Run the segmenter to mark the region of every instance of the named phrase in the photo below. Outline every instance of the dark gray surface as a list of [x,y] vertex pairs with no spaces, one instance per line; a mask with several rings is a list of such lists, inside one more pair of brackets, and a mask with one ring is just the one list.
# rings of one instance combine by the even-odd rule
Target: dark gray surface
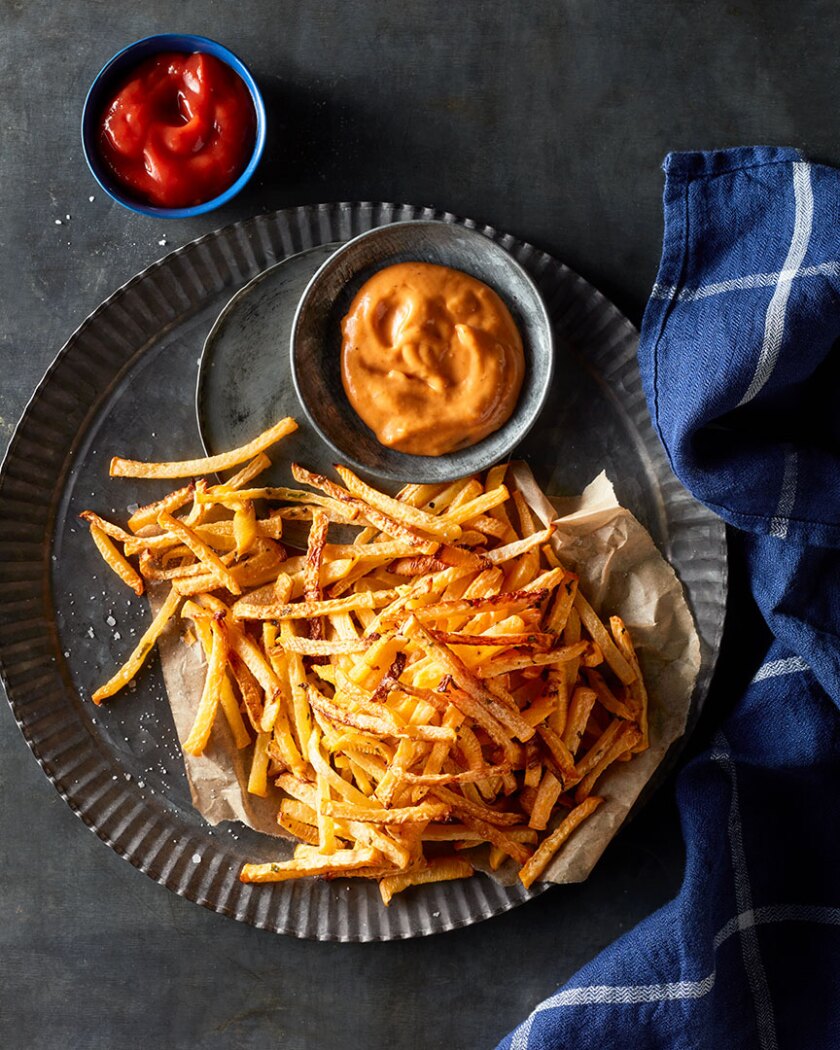
[[[666,150],[765,142],[801,146],[815,159],[840,162],[836,109],[838,13],[835,0],[751,2],[497,2],[256,0],[252,3],[110,4],[78,1],[5,0],[0,9],[0,181],[4,196],[0,222],[0,430],[5,441],[48,361],[77,323],[118,284],[173,246],[218,225],[273,207],[332,199],[396,199],[435,205],[486,221],[551,251],[600,287],[637,322],[657,265],[661,232],[659,163]],[[471,929],[413,943],[352,946],[302,943],[245,928],[182,900],[133,871],[82,827],[43,776],[3,706],[0,728],[0,1043],[8,1048],[210,1047],[487,1047],[598,949],[674,894],[681,874],[681,847],[670,785],[613,847],[586,886],[554,890],[516,912]],[[85,89],[100,66],[122,43],[167,28],[216,36],[243,56],[263,82],[272,118],[272,142],[253,186],[215,218],[165,224],[128,214],[104,199],[87,175],[78,142],[78,117]]]

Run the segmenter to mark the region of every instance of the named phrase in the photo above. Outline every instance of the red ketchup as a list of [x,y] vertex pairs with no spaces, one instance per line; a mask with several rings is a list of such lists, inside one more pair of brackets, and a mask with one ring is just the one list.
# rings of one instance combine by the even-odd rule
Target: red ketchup
[[244,170],[254,147],[256,124],[253,102],[243,80],[223,62],[208,54],[161,53],[136,67],[102,113],[99,143],[102,158],[120,184],[143,202],[166,208],[190,207],[203,203],[223,193]]

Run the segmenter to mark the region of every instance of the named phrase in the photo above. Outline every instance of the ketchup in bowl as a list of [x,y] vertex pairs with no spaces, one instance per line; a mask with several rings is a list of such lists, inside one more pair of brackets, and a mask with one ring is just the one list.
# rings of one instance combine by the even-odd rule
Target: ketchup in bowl
[[190,207],[204,203],[223,193],[245,169],[254,147],[257,121],[251,97],[242,79],[224,63],[210,54],[161,53],[143,62],[133,70],[101,113],[98,144],[101,158],[119,184],[143,202],[165,208]]

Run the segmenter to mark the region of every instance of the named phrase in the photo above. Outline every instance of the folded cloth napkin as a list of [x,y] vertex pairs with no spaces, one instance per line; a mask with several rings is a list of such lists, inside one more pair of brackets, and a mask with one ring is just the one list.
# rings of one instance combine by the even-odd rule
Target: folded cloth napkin
[[707,751],[690,762],[678,777],[677,794],[687,851],[686,872],[679,896],[611,946],[541,1005],[499,1045],[506,1050],[593,1047],[836,1050],[840,1044],[840,501],[840,170],[809,163],[794,149],[748,148],[709,153],[670,154],[665,163],[665,237],[661,267],[643,320],[639,358],[653,420],[677,475],[696,497],[734,526],[735,556],[745,557],[752,594],[774,638],[745,693]]

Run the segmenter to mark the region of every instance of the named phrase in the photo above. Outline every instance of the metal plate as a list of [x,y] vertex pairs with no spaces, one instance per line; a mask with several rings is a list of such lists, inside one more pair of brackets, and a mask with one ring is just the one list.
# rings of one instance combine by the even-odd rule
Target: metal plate
[[[100,710],[88,702],[91,691],[123,657],[149,617],[143,599],[126,599],[113,583],[75,515],[88,505],[109,514],[164,493],[168,485],[107,478],[108,457],[120,450],[142,459],[201,455],[192,400],[198,356],[207,333],[230,295],[275,262],[319,245],[344,240],[377,224],[417,218],[462,222],[451,215],[403,205],[337,204],[278,212],[229,227],[188,244],[133,279],[98,308],[63,347],[26,409],[0,472],[0,669],[17,722],[43,769],[77,815],[115,850],[152,878],[193,901],[256,926],[303,937],[348,941],[386,940],[428,934],[466,925],[509,909],[535,894],[518,887],[504,889],[486,877],[411,889],[383,910],[375,885],[309,880],[266,887],[238,883],[242,860],[270,858],[272,842],[236,824],[210,829],[192,808],[156,656],[136,687]],[[476,227],[511,251],[536,279],[566,352],[543,423],[522,448],[549,493],[576,491],[604,466],[614,479],[619,497],[647,526],[685,584],[701,637],[703,662],[695,697],[695,716],[708,688],[722,628],[726,583],[725,541],[722,523],[692,499],[672,475],[649,421],[635,361],[637,334],[623,316],[585,281],[542,252],[486,227]]]

